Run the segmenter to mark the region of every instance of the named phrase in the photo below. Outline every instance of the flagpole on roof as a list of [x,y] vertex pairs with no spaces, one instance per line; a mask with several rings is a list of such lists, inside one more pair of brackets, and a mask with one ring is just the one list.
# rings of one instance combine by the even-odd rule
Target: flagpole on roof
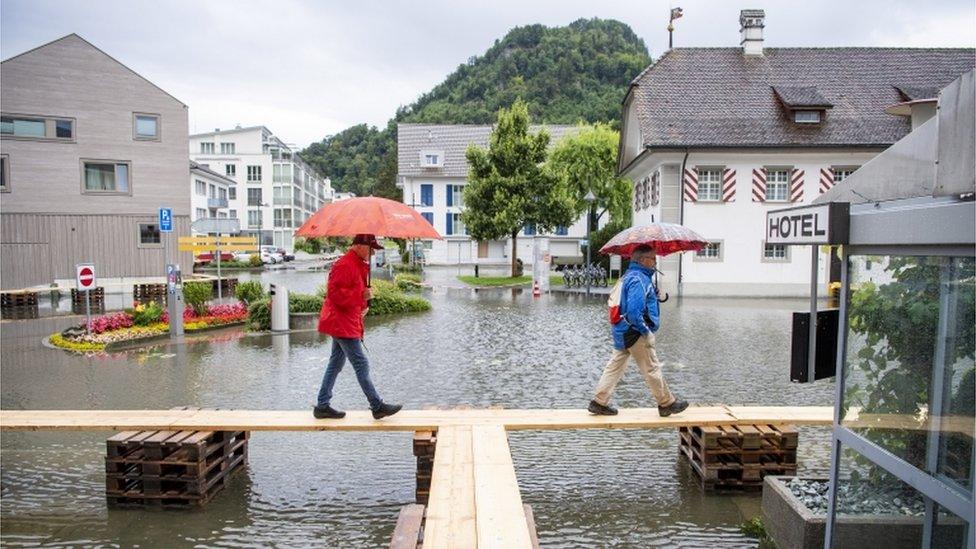
[[669,50],[673,48],[673,33],[674,27],[673,23],[675,19],[682,17],[683,13],[682,8],[678,7],[679,8],[670,8],[670,16],[668,28],[669,36]]

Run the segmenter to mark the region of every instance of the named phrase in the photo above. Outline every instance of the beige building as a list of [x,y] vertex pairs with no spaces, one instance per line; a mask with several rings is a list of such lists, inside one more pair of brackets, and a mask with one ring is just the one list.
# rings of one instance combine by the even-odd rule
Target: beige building
[[[0,66],[2,185],[0,192],[0,287],[7,290],[74,278],[76,263],[94,262],[99,278],[163,276],[166,264],[176,258],[176,235],[189,235],[190,209],[187,106],[74,33],[6,60]],[[161,234],[157,224],[159,207],[173,208],[174,233]],[[185,273],[191,269],[193,257],[187,252],[177,255]]]

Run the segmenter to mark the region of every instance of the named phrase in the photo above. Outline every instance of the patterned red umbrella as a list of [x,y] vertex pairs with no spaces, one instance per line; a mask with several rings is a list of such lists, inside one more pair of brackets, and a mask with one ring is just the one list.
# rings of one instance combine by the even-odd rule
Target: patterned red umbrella
[[637,246],[644,245],[652,246],[660,257],[676,252],[701,250],[707,245],[707,241],[695,232],[681,225],[669,223],[652,223],[644,226],[632,227],[620,232],[608,241],[599,251],[605,254],[613,254],[630,257]]
[[428,221],[421,216],[418,212],[402,203],[379,197],[357,197],[327,204],[310,217],[295,233],[296,236],[311,237],[352,236],[359,234],[371,234],[376,236],[396,238],[441,239],[441,237]]

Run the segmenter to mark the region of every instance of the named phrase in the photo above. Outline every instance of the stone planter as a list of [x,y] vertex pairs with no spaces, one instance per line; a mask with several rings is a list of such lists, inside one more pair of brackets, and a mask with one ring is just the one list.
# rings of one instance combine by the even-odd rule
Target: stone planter
[[[781,476],[767,476],[764,480],[762,499],[762,517],[767,532],[779,549],[823,549],[827,516],[813,513],[794,495],[786,484],[793,477]],[[836,523],[835,547],[882,547],[886,549],[895,549],[905,547],[921,547],[924,517],[881,515],[842,515]],[[958,520],[948,523],[942,522],[936,533],[935,538],[952,546],[961,546],[965,533],[965,524]],[[821,478],[803,480],[826,480]]]
[[300,330],[317,329],[319,316],[319,313],[290,313],[289,318],[289,328],[292,330]]

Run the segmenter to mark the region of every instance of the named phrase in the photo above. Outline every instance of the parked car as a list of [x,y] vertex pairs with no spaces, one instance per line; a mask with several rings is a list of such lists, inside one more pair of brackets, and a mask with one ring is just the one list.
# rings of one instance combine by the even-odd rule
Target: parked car
[[283,254],[278,252],[276,247],[272,246],[261,246],[260,251],[262,261],[266,264],[274,264],[283,263],[285,260]]
[[234,260],[245,263],[249,262],[252,253],[239,251],[232,254]]
[[286,249],[279,247],[277,247],[273,250],[281,254],[285,262],[292,261],[295,259],[295,255],[287,253]]

